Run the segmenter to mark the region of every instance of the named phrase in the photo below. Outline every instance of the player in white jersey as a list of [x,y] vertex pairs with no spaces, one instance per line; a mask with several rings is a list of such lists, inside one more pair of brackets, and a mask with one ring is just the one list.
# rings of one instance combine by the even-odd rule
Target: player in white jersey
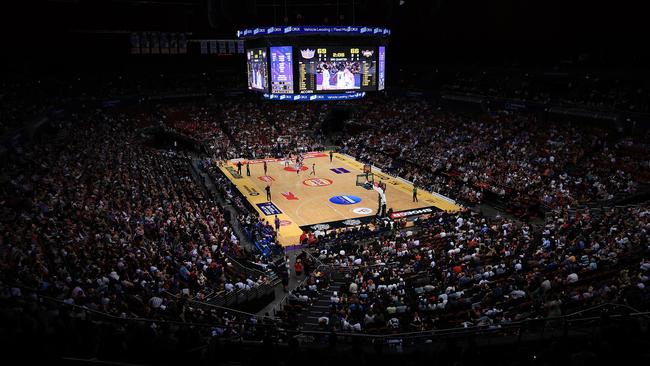
[[261,89],[263,88],[262,83],[262,78],[261,73],[258,68],[255,73],[256,79],[256,88]]
[[323,64],[322,69],[322,90],[326,90],[330,89],[330,73],[327,67],[327,64]]
[[345,84],[347,89],[350,89],[355,87],[355,81],[354,74],[347,68],[344,69],[344,74]]
[[339,70],[336,74],[336,88],[339,89],[345,89],[345,75],[343,71],[341,70]]

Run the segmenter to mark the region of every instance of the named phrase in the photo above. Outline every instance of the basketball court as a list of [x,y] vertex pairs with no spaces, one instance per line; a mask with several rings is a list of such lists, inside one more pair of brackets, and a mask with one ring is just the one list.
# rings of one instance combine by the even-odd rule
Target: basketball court
[[[309,152],[304,155],[304,165],[300,172],[296,172],[295,160],[288,164],[282,159],[249,160],[250,176],[246,174],[246,159],[233,159],[220,168],[252,206],[264,218],[273,225],[276,214],[281,221],[278,241],[284,246],[298,244],[300,236],[304,230],[326,229],[358,225],[373,220],[379,209],[380,192],[375,187],[379,185],[385,186],[385,196],[387,209],[393,209],[393,219],[431,213],[439,210],[452,211],[462,208],[447,197],[418,190],[418,202],[412,202],[412,184],[405,180],[384,174],[379,169],[372,167],[372,175],[364,176],[364,165],[347,155],[334,153],[331,163],[328,152]],[[271,191],[271,202],[267,202],[265,187],[269,184]],[[358,185],[366,181],[368,177],[375,185],[366,184],[366,187]],[[237,170],[237,161],[242,161],[241,176]],[[267,161],[267,174],[264,174],[263,162]],[[314,163],[316,174],[311,174]]]

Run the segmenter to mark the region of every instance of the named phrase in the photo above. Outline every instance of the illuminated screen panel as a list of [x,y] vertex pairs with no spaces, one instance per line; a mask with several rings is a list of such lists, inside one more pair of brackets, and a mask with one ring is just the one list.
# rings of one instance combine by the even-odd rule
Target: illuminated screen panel
[[253,48],[247,50],[246,54],[247,56],[248,80],[248,88],[252,90],[263,91],[267,91],[268,87],[267,62],[267,52],[265,48]]
[[385,48],[384,46],[380,46],[378,50],[378,84],[378,90],[384,90],[385,88]]
[[292,46],[280,46],[276,47],[270,47],[271,82],[271,93],[278,94],[292,94],[294,90],[293,81],[293,55]]
[[332,46],[315,48],[305,47],[300,47],[298,57],[298,87],[300,93],[339,93],[343,91],[361,91],[376,90],[376,49],[372,47],[352,47]]

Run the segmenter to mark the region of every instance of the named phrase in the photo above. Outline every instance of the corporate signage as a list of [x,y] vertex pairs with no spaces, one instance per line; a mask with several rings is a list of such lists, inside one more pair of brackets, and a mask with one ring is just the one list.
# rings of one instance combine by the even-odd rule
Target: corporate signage
[[400,218],[417,215],[428,214],[432,213],[435,211],[431,208],[427,207],[427,208],[416,209],[412,210],[402,211],[392,213],[390,216],[393,219]]

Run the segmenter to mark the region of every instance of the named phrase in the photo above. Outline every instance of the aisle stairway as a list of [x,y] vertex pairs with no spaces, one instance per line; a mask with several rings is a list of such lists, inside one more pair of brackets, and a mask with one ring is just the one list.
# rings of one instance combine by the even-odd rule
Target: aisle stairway
[[331,304],[330,299],[334,291],[338,291],[340,295],[340,287],[345,284],[345,273],[337,273],[332,276],[332,282],[328,288],[320,291],[320,296],[313,302],[312,306],[307,309],[300,314],[300,321],[303,326],[303,330],[310,331],[323,331],[324,329],[318,326],[318,318],[324,315],[329,315]]

